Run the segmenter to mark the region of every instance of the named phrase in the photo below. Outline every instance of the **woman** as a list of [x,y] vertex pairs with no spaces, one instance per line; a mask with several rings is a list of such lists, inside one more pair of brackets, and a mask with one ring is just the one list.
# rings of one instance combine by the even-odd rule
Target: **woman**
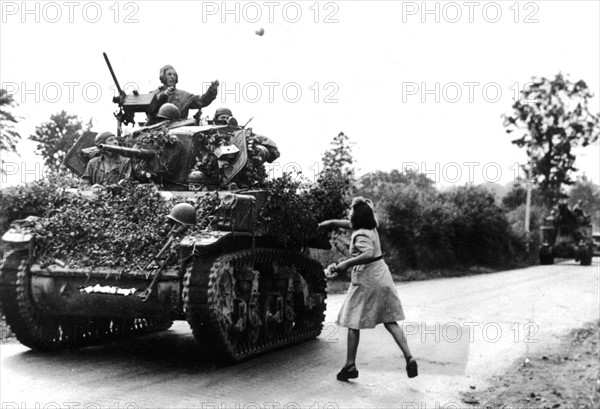
[[355,362],[361,329],[373,328],[381,322],[391,334],[403,353],[407,364],[406,369],[409,378],[417,377],[418,373],[417,364],[410,352],[404,332],[396,322],[405,318],[402,306],[397,294],[390,271],[382,256],[379,238],[376,228],[377,224],[371,201],[358,196],[352,201],[349,220],[330,220],[320,223],[318,227],[352,229],[350,249],[351,258],[328,267],[328,271],[334,276],[351,268],[351,285],[338,317],[337,324],[348,328],[347,355],[346,364],[337,375],[338,380],[345,381],[359,377]]

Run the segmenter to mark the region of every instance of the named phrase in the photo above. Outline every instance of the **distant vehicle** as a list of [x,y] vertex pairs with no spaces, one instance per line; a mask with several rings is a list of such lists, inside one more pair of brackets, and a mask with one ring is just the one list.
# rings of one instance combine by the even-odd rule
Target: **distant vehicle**
[[541,229],[542,243],[539,249],[539,260],[541,265],[549,265],[553,264],[555,258],[573,258],[584,266],[591,265],[592,258],[595,252],[595,246],[592,236],[592,229],[589,216],[585,215],[577,205],[571,210],[566,203],[562,203],[553,211],[551,215],[545,218]]
[[597,232],[592,234],[594,248],[593,252],[594,256],[600,256],[600,232]]

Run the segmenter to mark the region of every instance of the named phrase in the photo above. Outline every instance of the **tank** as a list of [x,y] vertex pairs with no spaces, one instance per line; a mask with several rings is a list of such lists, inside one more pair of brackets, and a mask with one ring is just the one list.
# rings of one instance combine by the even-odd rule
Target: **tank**
[[[210,228],[181,233],[190,226],[177,222],[172,234],[162,239],[163,248],[146,266],[130,265],[116,268],[104,265],[73,267],[68,260],[42,264],[36,254],[35,218],[15,222],[3,236],[4,258],[0,266],[0,298],[3,314],[19,341],[32,349],[44,351],[85,346],[168,329],[176,319],[188,321],[197,342],[205,353],[225,361],[238,361],[266,352],[317,337],[322,330],[326,296],[323,266],[309,256],[308,247],[331,248],[328,240],[315,240],[303,246],[285,246],[258,218],[268,196],[268,191],[255,188],[257,180],[266,176],[263,163],[278,157],[277,147],[270,139],[254,134],[251,129],[230,122],[224,125],[200,124],[191,119],[159,123],[120,137],[121,144],[93,146],[95,133],[85,133],[67,155],[66,164],[75,174],[82,175],[88,160],[101,151],[113,151],[130,158],[133,165],[135,178],[141,184],[153,182],[165,197],[179,197],[189,201],[208,195],[217,195],[221,203],[211,217]],[[161,255],[170,248],[177,252],[177,263],[162,262]],[[92,251],[87,243],[81,243],[81,253]]]
[[579,205],[575,205],[571,210],[566,202],[562,202],[550,213],[552,214],[545,218],[541,227],[541,235],[542,243],[539,248],[539,256],[540,264],[545,265],[550,265],[554,263],[555,258],[567,258],[574,259],[585,266],[591,265],[592,258],[594,253],[592,233],[592,227],[590,221],[590,217],[584,214]]

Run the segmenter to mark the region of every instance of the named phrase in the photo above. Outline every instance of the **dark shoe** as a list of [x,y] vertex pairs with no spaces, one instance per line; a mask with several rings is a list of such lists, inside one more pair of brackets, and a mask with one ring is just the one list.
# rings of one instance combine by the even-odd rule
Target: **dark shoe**
[[418,376],[418,369],[417,362],[411,357],[409,357],[407,361],[406,371],[409,378],[413,378],[417,376]]
[[348,379],[353,379],[357,378],[359,373],[354,364],[353,364],[349,366],[344,366],[341,370],[337,375],[337,380],[342,381],[348,381]]

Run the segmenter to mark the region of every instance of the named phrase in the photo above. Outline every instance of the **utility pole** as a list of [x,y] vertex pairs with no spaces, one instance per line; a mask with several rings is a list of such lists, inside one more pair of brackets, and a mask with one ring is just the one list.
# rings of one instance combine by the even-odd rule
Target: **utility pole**
[[525,183],[526,185],[526,197],[525,220],[525,229],[527,241],[526,242],[526,250],[529,254],[530,236],[530,222],[531,200],[531,184],[529,179],[527,178]]

